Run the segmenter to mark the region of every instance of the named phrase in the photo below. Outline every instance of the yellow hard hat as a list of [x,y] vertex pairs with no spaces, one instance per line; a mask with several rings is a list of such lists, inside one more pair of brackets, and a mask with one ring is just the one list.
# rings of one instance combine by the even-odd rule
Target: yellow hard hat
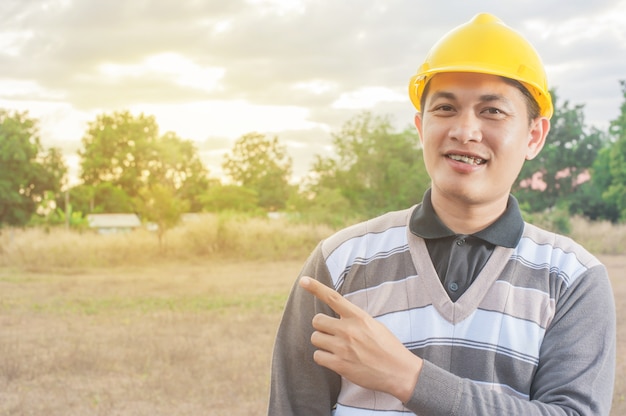
[[433,46],[423,63],[409,82],[409,96],[416,109],[420,111],[420,99],[427,81],[435,74],[445,72],[470,72],[497,75],[520,81],[529,91],[538,103],[541,115],[550,118],[553,113],[553,108],[544,67],[540,57],[532,45],[516,31],[507,26],[499,18],[487,13],[477,14],[471,21],[452,30]]

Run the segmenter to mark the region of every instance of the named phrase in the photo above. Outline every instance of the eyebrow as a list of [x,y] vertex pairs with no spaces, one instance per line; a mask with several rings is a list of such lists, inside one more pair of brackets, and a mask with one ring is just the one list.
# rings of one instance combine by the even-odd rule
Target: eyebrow
[[[501,101],[507,103],[511,102],[505,96],[498,94],[485,94],[481,95],[479,101],[482,102],[488,102]],[[456,101],[457,99],[454,93],[445,91],[438,91],[433,93],[431,99],[433,101],[442,98],[451,100]]]
[[453,93],[444,91],[438,91],[434,93],[433,93],[431,97],[431,101],[437,100],[438,99],[443,98],[451,100],[456,100],[456,96]]

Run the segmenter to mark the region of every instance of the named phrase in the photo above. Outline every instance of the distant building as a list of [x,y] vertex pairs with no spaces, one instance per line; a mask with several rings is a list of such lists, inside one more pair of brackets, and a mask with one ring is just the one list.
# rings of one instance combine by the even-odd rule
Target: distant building
[[90,214],[86,217],[90,228],[95,230],[100,234],[108,234],[128,232],[136,228],[141,227],[141,222],[139,218],[136,214],[124,214],[121,213],[117,214]]

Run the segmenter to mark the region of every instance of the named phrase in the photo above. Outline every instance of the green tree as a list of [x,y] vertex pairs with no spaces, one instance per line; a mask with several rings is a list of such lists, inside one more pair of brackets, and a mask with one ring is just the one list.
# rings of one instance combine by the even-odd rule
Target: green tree
[[157,158],[149,162],[150,178],[150,183],[166,183],[175,193],[176,197],[187,202],[188,210],[192,212],[198,212],[202,210],[201,195],[207,192],[210,184],[209,173],[199,157],[197,148],[191,141],[182,139],[172,132],[166,132],[158,141],[155,147]]
[[367,112],[361,114],[350,120],[343,126],[339,133],[333,134],[333,140],[336,156],[325,158],[318,156],[312,170],[313,184],[310,189],[317,195],[330,195],[322,189],[339,189],[344,198],[348,201],[353,212],[367,216],[377,215],[384,212],[408,207],[420,201],[423,194],[430,183],[423,161],[419,137],[414,127],[398,133],[394,132],[388,117],[376,117]]
[[[209,183],[208,171],[200,160],[197,149],[191,141],[181,139],[174,132],[168,132],[160,137],[154,117],[141,115],[135,117],[126,111],[100,115],[94,122],[90,123],[88,131],[82,140],[83,150],[78,152],[81,158],[81,178],[86,186],[91,186],[93,199],[90,212],[128,212],[129,208],[127,201],[135,201],[145,194],[144,189],[160,184],[168,186],[179,200],[188,201],[187,208],[195,212],[200,211],[202,207],[199,196],[207,190]],[[108,201],[106,191],[115,191],[118,198]],[[110,201],[119,202],[120,206],[111,206]]]
[[317,193],[312,195],[306,192],[294,193],[288,202],[288,211],[296,218],[300,221],[307,223],[320,224],[327,224],[334,227],[340,227],[350,223],[354,223],[361,219],[359,215],[352,210],[350,206],[350,202],[343,196],[340,189],[336,188],[331,189],[322,187],[318,189]]
[[620,83],[624,100],[621,105],[621,111],[618,117],[610,122],[609,133],[613,142],[610,148],[608,158],[608,163],[610,175],[610,183],[603,195],[604,199],[609,203],[614,205],[620,213],[620,220],[626,220],[626,81],[622,80]]
[[5,225],[22,226],[27,224],[48,192],[55,194],[60,192],[67,173],[67,169],[60,150],[53,148],[45,150],[41,144],[38,132],[38,121],[28,116],[27,112],[9,112],[5,110],[0,110],[0,226]]
[[252,213],[259,210],[258,197],[257,192],[242,186],[234,185],[218,185],[211,187],[207,193],[203,195],[202,200],[205,210],[210,212],[231,211]]
[[604,198],[604,194],[611,185],[612,179],[610,168],[610,161],[611,149],[610,145],[605,145],[598,153],[590,171],[591,179],[578,187],[570,200],[570,213],[575,214],[582,215],[592,220],[607,220],[613,222],[618,222],[620,215],[619,209],[614,201]]
[[[525,163],[513,191],[520,201],[527,203],[533,211],[542,211],[554,207],[559,203],[568,204],[579,183],[578,178],[580,174],[588,173],[593,164],[598,152],[606,142],[605,136],[598,130],[593,128],[588,133],[584,121],[583,104],[570,107],[570,103],[566,100],[559,106],[557,94],[552,91],[555,111],[551,121],[551,128],[545,146],[536,158]],[[530,179],[538,172],[546,186],[544,190],[531,189],[528,185]]]
[[159,243],[159,247],[162,251],[165,233],[179,223],[183,213],[188,211],[190,202],[179,199],[175,194],[175,190],[170,186],[158,183],[141,189],[136,201],[137,210],[142,218],[142,220],[154,223],[157,227],[156,231]]
[[130,197],[138,197],[139,190],[148,182],[150,174],[150,162],[158,159],[155,143],[158,139],[158,127],[154,117],[141,114],[136,117],[127,111],[99,115],[94,121],[89,124],[88,130],[82,140],[83,150],[79,150],[81,172],[80,177],[85,184],[95,186],[108,182],[123,189]]
[[[69,190],[69,202],[74,212],[79,212],[85,215],[89,213],[122,213],[135,212],[133,199],[121,187],[110,182],[103,182],[97,185],[93,185],[80,184],[73,187]],[[57,205],[64,208],[65,200],[58,200]]]
[[235,143],[231,153],[226,155],[222,166],[225,172],[236,184],[256,192],[258,196],[259,206],[270,211],[276,211],[284,208],[293,188],[289,183],[292,170],[292,160],[288,155],[285,147],[279,144],[277,137],[270,139],[259,133],[249,133],[238,139]]

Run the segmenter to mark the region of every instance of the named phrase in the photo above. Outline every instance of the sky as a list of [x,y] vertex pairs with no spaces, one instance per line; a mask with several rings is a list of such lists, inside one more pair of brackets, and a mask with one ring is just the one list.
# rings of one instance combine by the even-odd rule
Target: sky
[[0,1],[0,109],[22,111],[39,120],[41,141],[44,147],[62,147],[72,175],[76,176],[81,138],[99,114],[126,110],[155,116],[161,133],[172,131],[182,138],[195,141],[212,177],[220,177],[224,154],[232,149],[235,140],[248,132],[257,132],[278,137],[293,159],[296,178],[309,172],[314,155],[332,155],[332,134],[338,132],[343,124],[364,111],[390,118],[398,130],[411,126],[414,113],[407,94],[408,82],[434,43],[447,32],[481,12],[491,12],[529,39],[543,58],[551,88],[555,88],[560,101],[584,105],[585,124],[603,129],[618,116],[623,98],[619,82],[626,79],[626,0],[521,0],[513,2],[484,0],[452,0],[440,3],[421,0],[4,0]]

